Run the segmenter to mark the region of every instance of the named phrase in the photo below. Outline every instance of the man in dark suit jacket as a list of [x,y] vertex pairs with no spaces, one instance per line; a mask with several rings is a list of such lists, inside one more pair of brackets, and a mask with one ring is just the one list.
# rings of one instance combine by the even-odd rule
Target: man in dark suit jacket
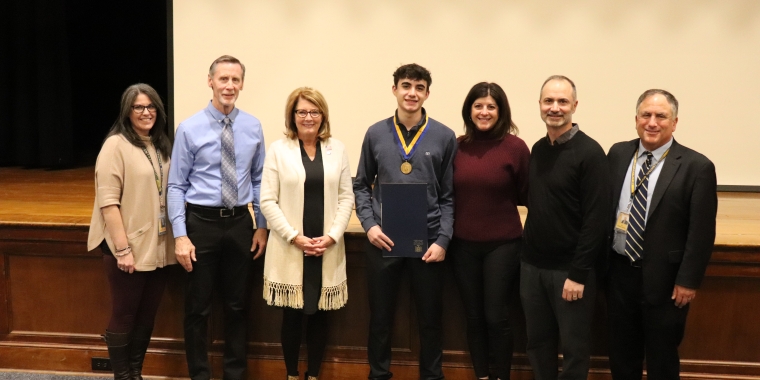
[[688,309],[703,278],[714,244],[717,207],[716,176],[713,163],[703,155],[677,143],[672,136],[677,124],[678,102],[671,93],[653,88],[643,93],[637,103],[636,128],[640,139],[615,144],[608,153],[616,209],[610,263],[608,300],[610,333],[610,367],[614,380],[642,379],[644,358],[647,364],[648,380],[679,379],[680,370],[678,348],[683,336]]

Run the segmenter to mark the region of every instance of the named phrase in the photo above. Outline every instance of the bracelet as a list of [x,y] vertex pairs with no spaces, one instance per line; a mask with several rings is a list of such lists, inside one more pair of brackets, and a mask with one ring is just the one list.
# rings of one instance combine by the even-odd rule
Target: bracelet
[[121,251],[125,252],[120,254],[114,253],[115,258],[116,257],[122,257],[132,253],[131,248],[129,246],[121,250],[117,250],[116,252],[123,252]]
[[118,253],[124,251],[125,251],[131,248],[129,245],[128,246],[122,249],[118,249],[114,252]]

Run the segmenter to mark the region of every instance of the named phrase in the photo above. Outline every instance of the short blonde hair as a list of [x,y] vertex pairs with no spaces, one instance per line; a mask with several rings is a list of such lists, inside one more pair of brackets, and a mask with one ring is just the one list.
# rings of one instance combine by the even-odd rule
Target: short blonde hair
[[289,96],[286,103],[285,116],[285,123],[286,129],[284,133],[290,139],[298,139],[298,132],[295,120],[295,113],[297,104],[299,99],[303,99],[312,103],[316,106],[322,115],[321,124],[318,131],[317,138],[319,141],[323,141],[331,137],[329,117],[329,110],[326,101],[320,92],[310,87],[301,87],[294,90]]

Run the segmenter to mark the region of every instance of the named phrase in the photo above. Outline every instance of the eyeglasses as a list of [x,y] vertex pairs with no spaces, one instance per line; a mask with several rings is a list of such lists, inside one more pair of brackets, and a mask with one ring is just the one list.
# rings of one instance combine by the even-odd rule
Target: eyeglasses
[[152,113],[156,112],[156,106],[152,104],[151,104],[147,106],[141,105],[137,105],[131,106],[132,110],[137,114],[142,114],[146,108],[150,113]]
[[317,118],[321,116],[321,112],[317,110],[308,111],[304,110],[296,110],[295,113],[298,117],[303,118],[304,118],[308,115],[311,115],[312,118]]

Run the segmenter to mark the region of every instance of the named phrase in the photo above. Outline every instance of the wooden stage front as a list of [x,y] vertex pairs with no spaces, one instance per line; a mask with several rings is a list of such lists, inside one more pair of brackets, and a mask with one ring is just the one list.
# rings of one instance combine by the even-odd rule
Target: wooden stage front
[[[61,171],[25,170],[0,167],[0,352],[0,368],[58,371],[91,372],[92,357],[107,357],[106,347],[100,338],[110,314],[109,292],[99,252],[86,252],[86,243],[94,193],[92,167]],[[683,379],[760,379],[760,250],[760,194],[720,193],[716,244],[703,286],[691,308],[685,338],[681,350]],[[365,379],[368,372],[365,349],[369,316],[363,250],[365,235],[355,218],[346,234],[350,301],[347,307],[333,313],[329,346],[322,372],[323,379]],[[171,278],[163,299],[146,363],[145,374],[172,377],[187,377],[182,336],[184,273],[178,265],[170,270]],[[280,311],[265,304],[261,298],[263,259],[253,263],[248,358],[250,379],[278,379],[286,377],[279,344]],[[466,349],[464,317],[453,278],[445,284],[444,343],[445,376],[450,380],[474,378]],[[417,379],[418,334],[416,317],[409,290],[400,293],[393,338],[394,356],[393,371],[398,379]],[[599,296],[593,334],[592,379],[610,379],[606,351],[606,323],[604,299]],[[511,318],[516,338],[516,353],[513,368],[513,379],[530,379],[532,375],[524,353],[525,343],[524,319],[516,301]],[[221,306],[216,304],[210,322],[211,359],[215,375],[221,376],[222,335]]]

